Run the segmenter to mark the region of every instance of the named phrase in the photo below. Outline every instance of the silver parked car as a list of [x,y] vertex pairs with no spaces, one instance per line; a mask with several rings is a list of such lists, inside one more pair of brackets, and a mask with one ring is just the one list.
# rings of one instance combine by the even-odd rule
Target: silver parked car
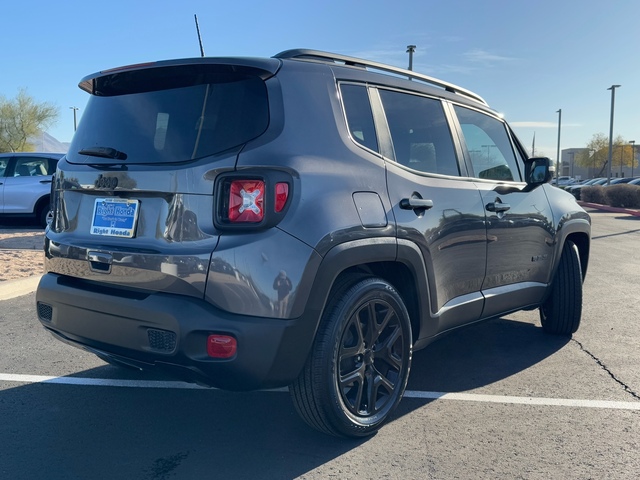
[[23,153],[0,153],[0,217],[34,217],[43,228],[47,223],[47,218],[50,211],[50,194],[52,178],[59,160],[65,154],[59,153]]

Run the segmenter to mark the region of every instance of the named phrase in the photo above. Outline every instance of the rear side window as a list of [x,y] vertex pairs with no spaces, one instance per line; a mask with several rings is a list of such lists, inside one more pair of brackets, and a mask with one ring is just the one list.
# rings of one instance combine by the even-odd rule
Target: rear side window
[[378,152],[378,145],[372,112],[368,94],[366,87],[361,85],[346,84],[342,84],[340,88],[347,119],[347,122],[350,134],[354,141],[374,151]]
[[511,181],[520,181],[521,178],[516,156],[504,123],[494,118],[480,112],[455,105],[454,109],[458,118],[476,177],[485,179]]
[[380,89],[380,94],[391,136],[397,162],[410,168],[423,172],[459,176],[459,169],[449,126],[441,102],[437,100],[416,95]]
[[254,75],[229,73],[219,74],[193,71],[186,75],[184,69],[175,68],[169,69],[155,69],[110,76],[96,81],[96,88],[88,103],[69,150],[67,157],[71,163],[89,163],[112,162],[112,160],[78,155],[79,150],[101,147],[111,148],[124,153],[128,163],[149,163],[178,162],[212,155],[243,144],[263,133],[268,126],[269,116],[266,88],[262,79]]

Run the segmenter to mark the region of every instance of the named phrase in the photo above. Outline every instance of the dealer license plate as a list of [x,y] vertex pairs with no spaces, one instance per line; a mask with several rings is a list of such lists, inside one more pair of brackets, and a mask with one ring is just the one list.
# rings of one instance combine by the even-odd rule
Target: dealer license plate
[[116,198],[96,198],[94,206],[93,219],[90,233],[94,235],[109,236],[129,238],[134,237],[136,228],[139,208],[139,200],[124,199]]

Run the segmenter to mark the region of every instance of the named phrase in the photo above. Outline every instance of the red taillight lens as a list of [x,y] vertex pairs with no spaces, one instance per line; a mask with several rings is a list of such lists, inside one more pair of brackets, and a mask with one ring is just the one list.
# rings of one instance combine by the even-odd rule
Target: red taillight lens
[[264,182],[260,180],[246,180],[235,180],[231,182],[229,197],[228,218],[231,223],[258,223],[262,221],[264,217]]
[[237,340],[233,337],[226,335],[213,334],[208,336],[207,343],[207,354],[213,358],[220,358],[224,359],[233,357],[237,351]]
[[277,183],[275,187],[275,212],[277,213],[281,212],[284,208],[286,204],[288,198],[289,190],[289,185],[286,183]]

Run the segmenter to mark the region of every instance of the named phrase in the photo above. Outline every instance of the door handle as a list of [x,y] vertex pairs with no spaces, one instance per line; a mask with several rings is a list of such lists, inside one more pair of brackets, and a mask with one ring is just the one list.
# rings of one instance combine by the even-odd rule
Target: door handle
[[498,202],[494,202],[488,203],[485,207],[487,211],[499,213],[504,212],[510,209],[510,205],[508,204],[497,201]]
[[428,199],[424,199],[415,197],[405,198],[401,200],[399,205],[401,209],[410,210],[427,210],[433,207],[433,201]]

